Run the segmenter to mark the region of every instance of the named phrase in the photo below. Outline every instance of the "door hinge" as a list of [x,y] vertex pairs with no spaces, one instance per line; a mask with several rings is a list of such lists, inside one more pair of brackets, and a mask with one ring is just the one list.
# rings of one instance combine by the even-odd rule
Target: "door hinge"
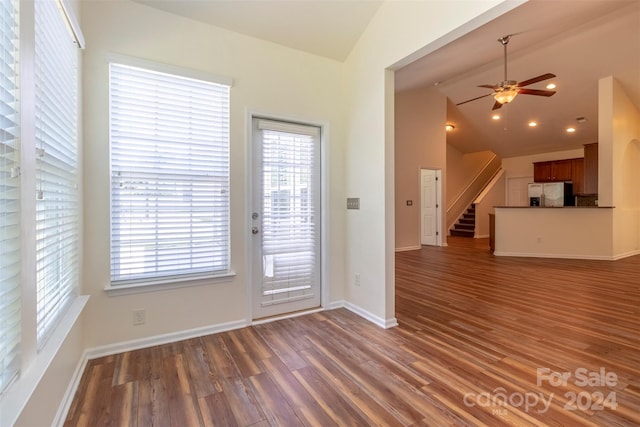
[[438,230],[437,232],[436,230],[436,236],[440,235],[439,234]]

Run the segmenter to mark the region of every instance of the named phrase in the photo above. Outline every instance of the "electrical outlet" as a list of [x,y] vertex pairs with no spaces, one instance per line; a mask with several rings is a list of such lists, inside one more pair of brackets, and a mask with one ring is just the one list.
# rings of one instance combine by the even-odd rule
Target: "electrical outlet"
[[146,311],[143,309],[133,310],[133,326],[145,324],[146,320]]
[[354,278],[354,282],[355,286],[359,287],[361,284],[360,274],[359,273],[355,273]]

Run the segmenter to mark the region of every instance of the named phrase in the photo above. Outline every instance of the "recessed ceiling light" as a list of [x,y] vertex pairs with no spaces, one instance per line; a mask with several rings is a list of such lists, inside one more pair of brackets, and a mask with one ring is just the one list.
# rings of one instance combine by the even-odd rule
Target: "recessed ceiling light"
[[530,121],[528,124],[529,127],[535,127],[537,126],[537,122],[533,121]]
[[548,90],[555,89],[557,87],[555,83],[549,83],[546,87],[546,89],[550,89]]
[[571,133],[572,133],[576,131],[576,129],[572,127],[568,127],[566,130],[566,132]]
[[502,117],[498,114],[494,114],[492,117],[493,120],[498,120]]
[[449,132],[455,129],[455,126],[452,124],[447,124],[445,125],[445,129],[448,133]]

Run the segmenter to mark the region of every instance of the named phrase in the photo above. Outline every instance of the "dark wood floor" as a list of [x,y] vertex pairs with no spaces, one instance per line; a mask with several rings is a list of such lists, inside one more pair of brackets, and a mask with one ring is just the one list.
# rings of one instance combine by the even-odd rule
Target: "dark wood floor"
[[[343,308],[89,361],[65,425],[70,426],[331,426],[426,426],[465,425],[640,426],[640,256],[614,262],[504,258],[489,255],[487,240],[450,237],[449,245],[396,254],[396,308],[400,326],[384,331]],[[571,375],[562,383],[563,372]]]

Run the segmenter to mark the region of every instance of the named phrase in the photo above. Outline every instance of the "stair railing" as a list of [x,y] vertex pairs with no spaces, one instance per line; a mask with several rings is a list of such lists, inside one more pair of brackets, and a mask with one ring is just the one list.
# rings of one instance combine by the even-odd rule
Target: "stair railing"
[[471,203],[475,199],[501,166],[501,160],[494,154],[470,181],[467,185],[449,205],[446,212],[447,217],[447,230],[450,230]]

